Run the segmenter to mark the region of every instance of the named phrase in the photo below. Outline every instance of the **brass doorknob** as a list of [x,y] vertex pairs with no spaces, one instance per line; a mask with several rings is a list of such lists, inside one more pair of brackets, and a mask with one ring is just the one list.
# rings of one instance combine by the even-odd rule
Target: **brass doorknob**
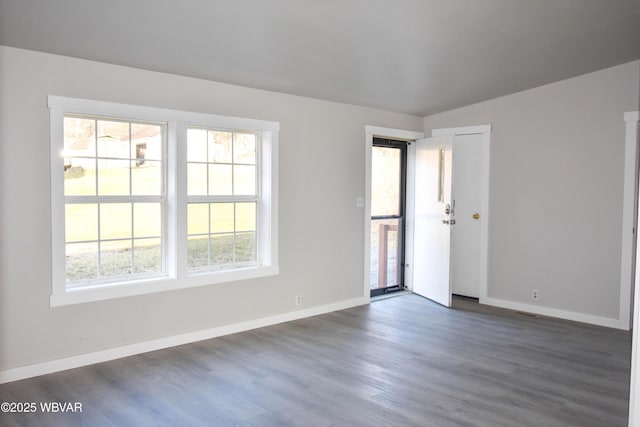
[[480,217],[479,213],[474,213],[473,216],[474,219],[479,219]]

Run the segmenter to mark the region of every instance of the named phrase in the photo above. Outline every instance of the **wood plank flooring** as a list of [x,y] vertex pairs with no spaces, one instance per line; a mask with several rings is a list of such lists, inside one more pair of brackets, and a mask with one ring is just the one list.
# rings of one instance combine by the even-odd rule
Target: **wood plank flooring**
[[626,332],[553,319],[531,317],[456,298],[453,309],[445,309],[414,294],[376,301],[370,305],[58,373],[0,385],[0,402],[82,402],[83,413],[52,413],[14,414],[0,413],[0,426],[15,426],[333,426],[627,426],[631,336]]

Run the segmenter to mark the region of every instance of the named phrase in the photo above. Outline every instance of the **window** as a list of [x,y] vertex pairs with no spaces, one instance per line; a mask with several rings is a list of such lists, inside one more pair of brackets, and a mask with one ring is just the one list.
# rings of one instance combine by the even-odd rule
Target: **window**
[[264,121],[49,96],[51,122],[52,254],[52,306],[197,286],[277,274],[277,175],[276,171],[278,123]]
[[203,128],[189,128],[187,140],[188,184],[188,270],[198,270],[203,268],[223,268],[227,266],[254,265],[257,259],[256,231],[257,227],[258,203],[258,177],[259,134],[255,133],[221,131]]
[[[162,274],[166,271],[164,260],[166,234],[163,229],[165,213],[165,190],[164,153],[166,145],[166,126],[162,124],[137,122],[70,115],[64,115],[64,140],[65,258],[65,274],[68,288],[96,283]],[[139,159],[139,148],[144,143],[147,147],[144,162]]]

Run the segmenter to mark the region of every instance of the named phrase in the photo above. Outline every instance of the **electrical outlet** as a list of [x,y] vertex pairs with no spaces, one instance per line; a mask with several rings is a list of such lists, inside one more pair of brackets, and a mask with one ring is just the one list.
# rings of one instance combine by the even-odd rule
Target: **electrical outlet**
[[297,295],[295,298],[295,305],[297,306],[301,306],[302,304],[302,297],[301,295]]
[[539,291],[534,289],[533,291],[532,289],[532,300],[536,301],[539,300]]

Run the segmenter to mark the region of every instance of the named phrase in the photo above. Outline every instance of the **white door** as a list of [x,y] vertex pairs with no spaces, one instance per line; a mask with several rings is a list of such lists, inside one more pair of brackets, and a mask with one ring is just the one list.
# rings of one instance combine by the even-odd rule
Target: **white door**
[[456,224],[452,227],[451,246],[451,268],[452,290],[453,294],[480,298],[481,256],[481,221],[484,214],[481,209],[482,199],[482,181],[481,176],[482,166],[483,134],[455,135],[452,180],[452,216]]
[[450,259],[451,233],[450,223],[452,168],[453,136],[440,136],[415,141],[415,154],[413,194],[409,196],[413,199],[414,212],[412,265],[413,269],[413,292],[430,299],[447,307],[451,307],[451,290]]

